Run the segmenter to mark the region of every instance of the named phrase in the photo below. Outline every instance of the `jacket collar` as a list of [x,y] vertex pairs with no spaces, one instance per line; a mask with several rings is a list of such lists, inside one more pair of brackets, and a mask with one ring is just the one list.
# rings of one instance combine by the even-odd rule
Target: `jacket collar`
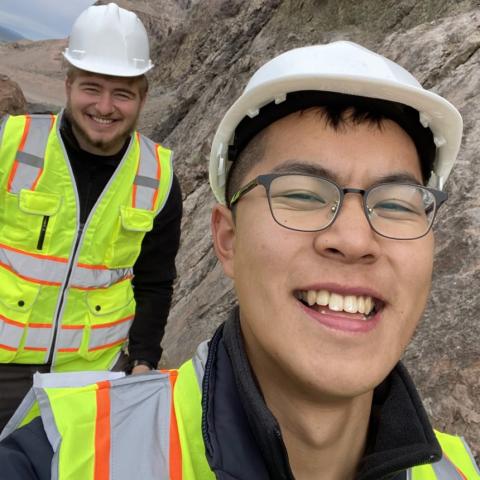
[[[203,430],[209,463],[219,479],[294,480],[278,423],[264,402],[247,358],[240,328],[238,309],[235,309],[227,322],[218,329],[211,341],[203,385]],[[441,458],[441,450],[414,385],[404,366],[399,363],[374,393],[368,443],[365,455],[360,464],[356,480],[378,480],[382,479],[403,480],[407,469],[413,466],[436,461]]]

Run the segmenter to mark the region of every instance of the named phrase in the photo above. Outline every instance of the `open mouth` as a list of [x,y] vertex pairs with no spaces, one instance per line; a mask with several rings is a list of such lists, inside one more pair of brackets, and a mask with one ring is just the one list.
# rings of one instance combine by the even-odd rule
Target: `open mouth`
[[92,115],[88,115],[89,118],[95,122],[102,125],[109,125],[113,124],[116,120],[111,118],[105,118]]
[[345,295],[325,290],[300,290],[295,292],[295,297],[307,307],[313,309],[319,313],[337,313],[341,312],[344,317],[351,317],[352,320],[369,320],[384,307],[384,302],[377,298],[367,295]]

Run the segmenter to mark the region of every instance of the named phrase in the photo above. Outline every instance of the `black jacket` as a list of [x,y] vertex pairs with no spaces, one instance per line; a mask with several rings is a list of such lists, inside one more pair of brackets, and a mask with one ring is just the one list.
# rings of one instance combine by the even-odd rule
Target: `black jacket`
[[[232,318],[218,330],[211,341],[203,385],[203,416],[204,438],[210,465],[216,473],[219,480],[293,480],[286,450],[278,423],[266,405],[252,373],[244,348],[237,311]],[[405,368],[399,363],[388,377],[375,391],[372,408],[367,448],[365,455],[362,460],[355,480],[406,480],[406,469],[413,466],[440,460],[442,453],[417,392]]]
[[[161,343],[170,307],[173,289],[172,285],[176,276],[175,259],[179,247],[182,210],[182,199],[179,181],[174,177],[170,194],[162,211],[155,217],[153,229],[145,235],[142,243],[141,252],[133,268],[134,277],[133,282],[136,305],[135,317],[129,333],[129,351],[131,359],[145,360],[155,366],[161,357]],[[80,203],[80,221],[83,225],[123,157],[128,146],[129,139],[117,154],[110,156],[95,155],[81,149],[74,135],[66,114],[63,114],[60,131],[74,176]]]
[[[266,406],[253,376],[244,350],[237,311],[231,319],[217,330],[210,343],[203,384],[202,398],[203,410],[202,428],[208,461],[219,480],[289,480],[293,479],[278,423]],[[406,470],[415,465],[437,461],[441,458],[441,451],[414,386],[404,367],[400,363],[375,391],[367,449],[359,467],[356,480],[406,480]],[[53,453],[39,418],[30,424],[18,430],[0,443],[0,480],[48,480],[50,476],[50,464]]]

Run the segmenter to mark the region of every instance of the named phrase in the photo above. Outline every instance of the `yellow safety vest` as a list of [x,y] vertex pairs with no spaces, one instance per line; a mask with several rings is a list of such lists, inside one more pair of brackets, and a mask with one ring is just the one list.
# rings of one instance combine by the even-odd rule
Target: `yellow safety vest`
[[135,132],[121,162],[82,228],[79,219],[79,201],[73,175],[59,131],[61,116],[41,115],[8,116],[1,125],[0,162],[0,283],[2,290],[0,297],[0,363],[44,364],[50,361],[54,371],[103,370],[111,368],[128,336],[128,332],[136,311],[131,282],[133,266],[139,254],[144,236],[153,226],[154,218],[164,206],[170,191],[173,176],[170,151]]
[[[207,462],[202,432],[201,384],[207,349],[203,345],[192,360],[185,363],[180,369],[110,380],[102,380],[89,383],[89,379],[82,379],[82,373],[73,374],[68,380],[68,384],[85,385],[69,387],[44,385],[37,387],[13,418],[2,435],[6,436],[19,425],[28,423],[32,417],[23,418],[23,414],[37,401],[41,406],[43,424],[54,452],[52,464],[52,480],[130,480],[137,477],[146,480],[160,479],[179,480],[212,480],[216,478]],[[407,480],[480,480],[480,476],[468,447],[460,437],[435,432],[443,451],[443,458],[437,463],[413,467],[407,471]]]

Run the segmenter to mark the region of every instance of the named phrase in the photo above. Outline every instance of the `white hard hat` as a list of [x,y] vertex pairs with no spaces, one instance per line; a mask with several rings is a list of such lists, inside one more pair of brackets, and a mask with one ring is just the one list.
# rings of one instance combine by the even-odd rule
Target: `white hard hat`
[[421,124],[432,131],[436,147],[436,154],[433,171],[429,184],[441,189],[449,174],[459,151],[462,134],[462,119],[456,108],[441,96],[424,89],[416,79],[406,70],[392,61],[352,42],[339,41],[324,45],[309,46],[288,51],[266,63],[253,75],[242,94],[225,114],[214,136],[210,158],[209,175],[211,187],[218,201],[225,204],[225,184],[228,171],[232,163],[229,158],[228,149],[234,142],[236,129],[241,121],[246,117],[254,118],[262,114],[260,109],[270,103],[281,104],[286,98],[288,93],[306,91],[319,91],[340,93],[391,101],[409,106],[418,111]]
[[64,56],[69,63],[80,69],[91,72],[115,76],[128,77],[142,75],[152,68],[153,64],[150,59],[148,37],[144,26],[136,14],[111,3],[107,5],[92,6],[83,11],[76,20],[72,28],[68,46],[64,52]]

